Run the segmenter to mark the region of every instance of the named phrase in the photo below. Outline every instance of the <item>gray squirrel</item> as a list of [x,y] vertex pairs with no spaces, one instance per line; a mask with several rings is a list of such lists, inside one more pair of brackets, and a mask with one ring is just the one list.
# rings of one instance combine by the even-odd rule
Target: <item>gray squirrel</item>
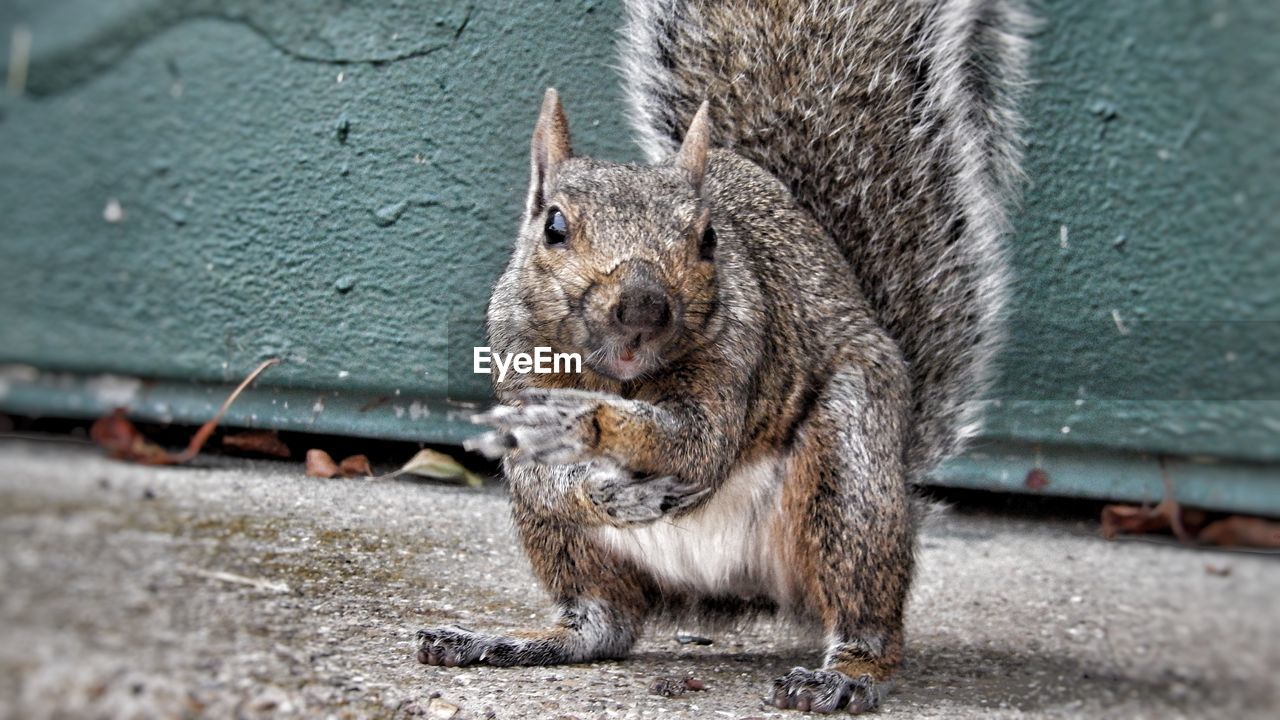
[[510,374],[494,385],[500,404],[475,419],[491,428],[466,446],[504,460],[516,528],[533,570],[559,607],[559,622],[551,629],[507,636],[447,626],[418,632],[418,660],[431,665],[537,665],[623,658],[652,620],[716,623],[775,612],[824,633],[820,669],[795,668],[776,679],[766,698],[781,709],[860,712],[877,707],[904,654],[903,622],[919,516],[913,485],[972,436],[1001,334],[1008,273],[1001,239],[1020,174],[1018,98],[1025,83],[1029,18],[1017,0],[628,0],[622,59],[632,116],[650,166],[616,164],[574,155],[559,95],[548,89],[532,137],[530,186],[513,253],[487,307],[488,340],[496,353],[526,353],[541,345],[584,357],[583,373]]

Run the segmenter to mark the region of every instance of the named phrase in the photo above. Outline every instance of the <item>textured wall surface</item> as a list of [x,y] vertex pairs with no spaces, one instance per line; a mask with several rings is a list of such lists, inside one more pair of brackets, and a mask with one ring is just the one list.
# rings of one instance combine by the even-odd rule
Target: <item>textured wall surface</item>
[[993,414],[990,432],[1006,437],[1278,460],[1280,442],[1280,202],[1280,5],[1270,2],[1162,1],[1044,3],[1045,25],[1037,41],[1033,91],[1028,106],[1028,190],[1013,242],[1019,279],[1014,304],[1013,341],[1005,358],[1004,411]]
[[[119,2],[73,1],[10,8],[6,24],[29,17],[35,47],[26,98],[4,101],[1,195],[6,219],[1,249],[9,268],[0,299],[7,311],[0,340],[4,359],[75,372],[105,372],[185,380],[218,381],[236,378],[263,357],[277,355],[287,360],[267,381],[272,384],[445,395],[443,363],[449,318],[480,315],[490,282],[504,259],[527,171],[527,137],[543,86],[554,80],[570,86],[583,144],[615,156],[623,153],[628,139],[614,110],[614,89],[600,69],[608,59],[613,16],[579,4],[556,15],[522,3],[496,7],[450,3],[423,12],[421,3]],[[104,221],[104,210],[114,198],[124,213],[119,223]]]
[[[527,138],[543,87],[554,83],[565,96],[578,149],[614,159],[633,159],[612,64],[619,10],[612,2],[254,2],[231,0],[11,0],[0,5],[0,30],[26,27],[33,42],[23,93],[0,98],[0,364],[0,406],[30,412],[90,414],[119,401],[150,417],[200,421],[223,391],[204,384],[232,382],[268,355],[285,358],[233,414],[242,423],[426,439],[457,439],[448,400],[483,401],[483,379],[446,371],[447,355],[469,354],[490,284],[504,261],[525,184]],[[1280,461],[1280,217],[1280,5],[1270,2],[1087,1],[1043,4],[1029,112],[1028,188],[1012,243],[1018,278],[1009,346],[989,436],[1021,444],[1215,456],[1235,463]]]

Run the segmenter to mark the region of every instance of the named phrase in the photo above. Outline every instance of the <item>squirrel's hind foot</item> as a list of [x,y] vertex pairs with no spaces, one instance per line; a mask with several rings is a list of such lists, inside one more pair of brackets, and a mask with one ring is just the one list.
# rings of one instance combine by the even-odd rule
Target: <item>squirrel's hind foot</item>
[[420,663],[453,667],[480,664],[495,666],[546,665],[621,658],[627,655],[635,640],[635,623],[629,622],[609,605],[599,601],[579,601],[562,604],[562,619],[558,626],[547,630],[515,633],[511,636],[482,633],[456,626],[445,626],[417,631],[417,659]]
[[861,713],[875,709],[879,705],[885,688],[866,673],[855,678],[835,670],[813,670],[797,667],[785,675],[776,679],[770,695],[765,699],[777,708],[828,713],[843,710],[852,713]]
[[[483,663],[492,664],[511,664],[500,662],[503,657],[510,654],[516,643],[511,639],[487,635],[454,626],[447,626],[417,631],[418,644],[417,658],[420,663],[428,665],[441,665],[453,667]],[[497,652],[501,647],[506,650]]]

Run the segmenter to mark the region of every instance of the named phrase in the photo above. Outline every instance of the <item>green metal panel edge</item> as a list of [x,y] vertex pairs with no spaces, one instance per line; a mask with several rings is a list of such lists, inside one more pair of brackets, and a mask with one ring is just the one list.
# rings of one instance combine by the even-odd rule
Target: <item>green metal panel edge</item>
[[[989,439],[978,442],[968,454],[945,465],[929,482],[938,486],[1135,502],[1156,502],[1164,495],[1163,480],[1156,455],[1093,448]],[[467,420],[479,404],[397,394],[264,387],[247,389],[223,420],[226,426],[256,427],[457,445],[476,430]],[[28,366],[0,366],[0,410],[22,414],[61,417],[96,417],[116,407],[127,407],[131,417],[146,421],[198,424],[213,416],[231,389],[231,385],[151,381],[112,375],[88,376],[42,372]],[[1165,462],[1179,501],[1190,506],[1280,517],[1280,465],[1244,462],[1199,456],[1190,458],[1170,458]],[[1031,469],[1040,469],[1048,484],[1029,488],[1027,478]]]
[[[224,426],[277,429],[361,437],[456,444],[476,431],[467,418],[481,406],[475,403],[406,394],[255,386],[245,391],[223,418]],[[84,375],[42,372],[30,366],[0,366],[0,411],[38,417],[93,418],[119,407],[126,408],[130,417],[143,421],[196,425],[204,422],[215,414],[234,385],[194,383],[140,379],[116,375]]]
[[[1167,472],[1177,500],[1184,505],[1200,508],[1280,517],[1280,465],[1242,462],[1204,456],[1164,457],[1164,472],[1157,454],[1131,453],[1095,448],[988,440],[978,442],[967,454],[948,463],[931,478],[931,484],[948,487],[1155,504],[1165,495],[1163,473]],[[1029,477],[1031,470],[1040,470],[1033,479]]]

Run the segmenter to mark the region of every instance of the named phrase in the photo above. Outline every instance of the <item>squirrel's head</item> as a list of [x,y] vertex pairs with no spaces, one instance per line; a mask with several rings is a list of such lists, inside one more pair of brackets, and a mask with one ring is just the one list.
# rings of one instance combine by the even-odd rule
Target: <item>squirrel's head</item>
[[656,166],[636,166],[600,162],[572,155],[567,121],[555,91],[548,89],[532,139],[530,188],[512,268],[519,276],[519,301],[530,314],[530,327],[539,343],[550,343],[558,352],[579,352],[588,368],[621,381],[652,373],[686,352],[709,334],[716,314],[716,232],[703,191],[710,132],[705,104],[693,120],[680,150],[670,163]]

